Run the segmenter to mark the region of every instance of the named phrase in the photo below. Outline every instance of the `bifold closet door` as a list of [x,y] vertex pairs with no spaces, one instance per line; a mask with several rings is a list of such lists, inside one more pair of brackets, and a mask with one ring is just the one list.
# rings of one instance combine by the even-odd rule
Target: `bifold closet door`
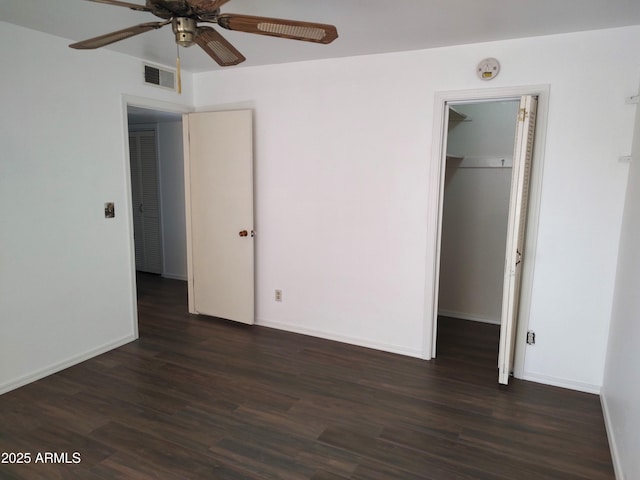
[[155,131],[138,131],[129,133],[129,142],[133,215],[136,270],[158,274],[162,273],[162,259],[161,236],[158,191],[158,167],[156,137]]
[[513,368],[521,279],[524,256],[524,242],[526,230],[527,204],[529,189],[537,109],[537,97],[528,95],[521,97],[518,115],[513,163],[506,249],[500,336],[500,346],[498,362],[500,383],[507,384]]

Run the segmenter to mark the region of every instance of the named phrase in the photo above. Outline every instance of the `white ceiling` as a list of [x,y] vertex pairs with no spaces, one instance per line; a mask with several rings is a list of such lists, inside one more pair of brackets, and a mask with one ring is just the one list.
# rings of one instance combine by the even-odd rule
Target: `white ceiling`
[[[239,13],[333,24],[338,28],[339,38],[329,45],[300,42],[219,29],[221,33],[245,55],[247,61],[233,68],[327,58],[423,49],[444,46],[634,25],[640,24],[640,0],[370,0],[232,0],[221,8],[223,13]],[[66,38],[70,43],[140,23],[160,20],[148,13],[81,0],[0,0],[0,20]],[[170,66],[175,63],[176,49],[171,28],[167,26],[160,30],[150,32],[104,47],[156,63]],[[183,69],[194,72],[221,69],[195,45],[188,49],[180,49]],[[77,55],[91,55],[91,51],[77,51]],[[144,0],[127,0],[131,3],[143,4]]]

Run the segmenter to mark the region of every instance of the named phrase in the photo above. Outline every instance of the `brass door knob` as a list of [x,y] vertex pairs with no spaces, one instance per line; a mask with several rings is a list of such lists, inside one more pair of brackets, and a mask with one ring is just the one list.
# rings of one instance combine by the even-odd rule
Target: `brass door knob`
[[248,234],[247,230],[243,230],[239,232],[239,236],[242,237],[247,237],[248,235]]

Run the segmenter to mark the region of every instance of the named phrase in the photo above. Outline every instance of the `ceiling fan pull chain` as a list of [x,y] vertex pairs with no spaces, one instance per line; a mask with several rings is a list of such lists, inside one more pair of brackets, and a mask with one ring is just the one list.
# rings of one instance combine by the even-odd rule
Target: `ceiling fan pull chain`
[[177,50],[177,57],[176,61],[177,75],[177,91],[180,95],[182,93],[181,80],[181,74],[180,53],[180,46],[176,44]]

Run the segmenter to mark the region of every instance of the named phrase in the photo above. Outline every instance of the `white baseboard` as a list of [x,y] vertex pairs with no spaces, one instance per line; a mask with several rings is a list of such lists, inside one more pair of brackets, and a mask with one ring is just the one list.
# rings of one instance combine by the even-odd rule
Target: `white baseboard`
[[256,319],[256,324],[261,326],[320,338],[326,339],[377,350],[418,358],[422,358],[422,351],[408,348],[401,346],[372,341],[360,338],[341,335],[319,330],[299,326],[287,323],[272,321],[264,319]]
[[28,384],[53,374],[114,349],[120,347],[137,339],[136,335],[128,335],[117,340],[106,344],[63,361],[49,366],[5,383],[0,384],[0,395]]
[[468,320],[485,323],[500,325],[502,321],[498,318],[491,318],[484,316],[460,312],[449,311],[445,310],[439,310],[438,313],[439,316]]
[[616,480],[625,480],[625,476],[620,461],[616,440],[607,402],[607,396],[603,392],[600,396],[606,430],[610,448],[614,470]]
[[601,386],[560,378],[528,372],[524,372],[520,378],[524,380],[531,381],[548,385],[560,387],[583,392],[585,393],[600,394]]

